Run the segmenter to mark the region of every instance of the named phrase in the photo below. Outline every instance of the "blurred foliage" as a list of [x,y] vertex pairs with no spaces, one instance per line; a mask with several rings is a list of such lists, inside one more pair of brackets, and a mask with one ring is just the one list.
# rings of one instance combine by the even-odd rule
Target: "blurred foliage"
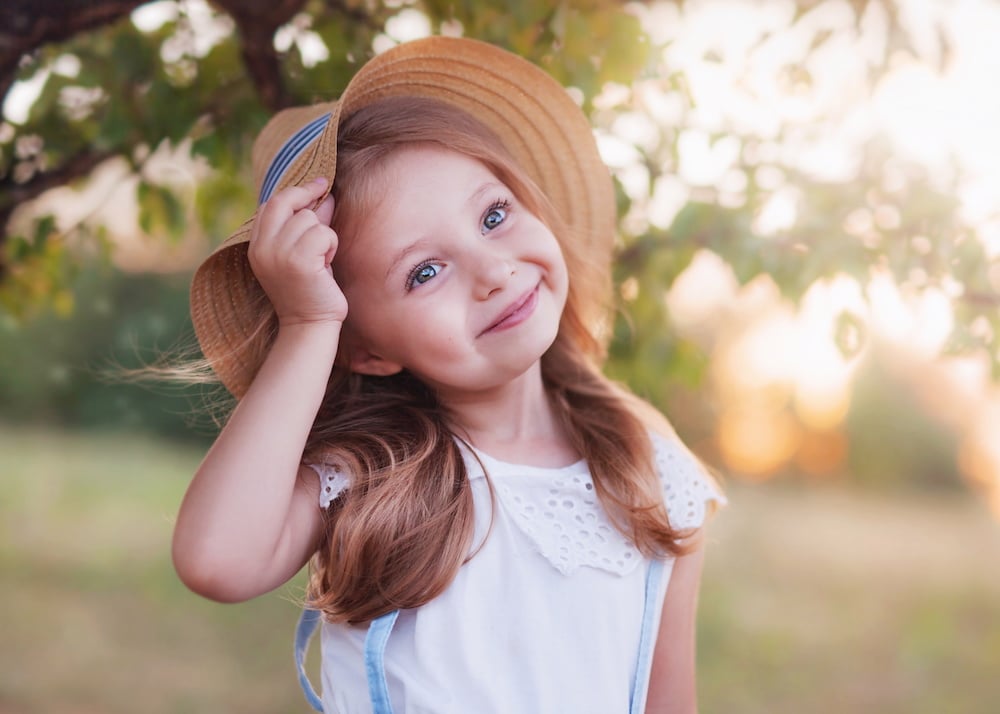
[[[65,420],[82,419],[83,379],[18,350],[20,343],[59,357],[59,365],[86,364],[122,347],[126,336],[144,348],[181,328],[185,297],[179,287],[161,287],[142,298],[148,277],[99,279],[99,268],[80,266],[96,254],[107,259],[116,240],[98,211],[69,221],[32,206],[49,188],[83,186],[96,169],[112,159],[127,162],[139,211],[133,231],[155,245],[175,244],[193,237],[218,242],[252,212],[254,197],[247,181],[252,140],[271,112],[283,106],[336,96],[374,49],[427,32],[465,35],[500,44],[542,66],[577,95],[600,137],[626,144],[629,161],[613,163],[621,220],[616,276],[623,310],[614,328],[608,371],[675,415],[705,383],[709,361],[706,348],[673,329],[664,296],[700,250],[717,254],[741,286],[766,275],[793,305],[816,283],[843,274],[866,287],[875,275],[889,274],[909,294],[941,289],[951,301],[956,319],[944,352],[988,355],[995,379],[1000,375],[1000,265],[987,255],[974,227],[963,223],[954,197],[960,171],[942,176],[895,156],[886,138],[875,136],[861,144],[852,178],[831,178],[806,170],[798,160],[799,147],[832,131],[831,117],[810,116],[773,127],[770,133],[722,116],[707,116],[690,78],[664,51],[680,40],[671,26],[699,0],[627,3],[610,0],[462,0],[335,0],[215,1],[167,0],[152,4],[166,20],[149,30],[128,9],[150,4],[126,1],[118,19],[36,47],[17,64],[16,80],[40,82],[41,89],[24,122],[0,121],[0,216],[6,223],[0,255],[3,367],[23,371],[23,384],[0,383],[4,405]],[[834,43],[879,25],[883,43],[866,61],[866,91],[871,91],[899,56],[921,57],[920,42],[908,33],[895,0],[813,0],[782,3],[782,22],[743,50],[748,56],[786,33],[804,40],[777,73],[804,102],[815,82],[813,61]],[[665,223],[648,216],[663,181],[680,183],[684,141],[702,137],[709,151],[727,146],[733,161],[722,182],[683,185],[681,204]],[[153,169],[153,156],[165,146],[205,167],[189,192]],[[864,348],[866,316],[846,309],[830,327],[831,337],[848,357]],[[105,406],[109,421],[128,416],[147,424],[176,422],[165,411],[139,414],[142,400],[123,386],[118,406]],[[793,202],[795,221],[774,231],[761,228],[761,218],[780,200]],[[629,138],[620,126],[642,117],[640,138]],[[847,25],[823,25],[830,14],[849,14]],[[658,103],[670,105],[669,120],[658,119]],[[702,59],[710,65],[720,60],[711,49]]]
[[[376,44],[414,31],[405,27],[419,13],[418,32],[458,32],[500,44],[540,64],[565,85],[575,87],[599,132],[612,133],[616,122],[647,110],[647,95],[653,88],[679,105],[677,121],[656,124],[658,135],[632,144],[650,187],[645,197],[633,190],[619,192],[622,221],[619,280],[637,279],[637,298],[630,307],[638,333],[666,318],[655,305],[699,248],[721,255],[742,285],[763,273],[772,277],[784,295],[795,301],[819,279],[845,273],[865,285],[875,270],[889,270],[901,286],[918,290],[947,285],[959,316],[949,351],[987,350],[996,364],[1000,316],[997,277],[973,229],[960,223],[948,181],[894,158],[883,142],[865,145],[855,180],[834,182],[804,173],[780,148],[827,129],[823,117],[777,128],[775,136],[765,138],[740,126],[719,126],[710,137],[711,145],[724,138],[736,142],[738,156],[730,173],[744,183],[737,200],[721,200],[719,187],[700,186],[666,228],[657,228],[641,218],[658,179],[678,172],[680,137],[699,122],[690,78],[666,61],[646,32],[679,17],[661,10],[684,2],[627,5],[610,0],[438,2],[285,1],[267,16],[263,2],[205,4],[186,0],[156,3],[169,20],[145,32],[127,17],[40,47],[21,61],[16,78],[45,83],[24,124],[4,123],[0,135],[0,175],[11,196],[30,196],[34,184],[52,185],[52,178],[78,181],[89,173],[72,169],[106,157],[124,157],[138,176],[139,229],[161,241],[196,232],[218,238],[235,228],[234,216],[249,215],[252,198],[244,180],[254,133],[278,106],[336,96]],[[11,223],[3,258],[9,278],[3,283],[3,306],[14,315],[27,315],[46,300],[64,312],[68,304],[66,252],[55,245],[100,240],[102,233],[85,222],[55,230],[45,216]],[[803,34],[810,41],[781,69],[789,84],[807,92],[813,80],[809,60],[837,38],[818,18],[827,5],[845,11],[844,2],[787,3],[786,27],[762,35],[758,47],[780,32]],[[151,151],[165,142],[176,147],[189,138],[193,155],[203,157],[214,170],[197,188],[190,213],[172,186],[145,174]],[[663,369],[697,379],[701,365],[696,352],[662,337],[635,350],[617,346],[613,369],[639,375]],[[869,81],[873,87],[894,56],[919,54],[890,0],[866,0],[849,4],[856,30],[874,14],[885,23],[883,48],[869,63]],[[799,220],[776,235],[762,236],[754,224],[773,196],[794,187]],[[627,89],[608,101],[609,86]],[[892,220],[871,220],[889,212]]]
[[881,488],[917,487],[932,490],[952,487],[956,484],[954,465],[959,446],[957,434],[942,428],[939,418],[922,404],[904,375],[897,374],[888,360],[876,358],[868,360],[859,374],[854,392],[855,397],[845,428],[851,445],[848,466],[855,483]]
[[75,277],[64,286],[67,294],[73,295],[72,317],[66,317],[61,310],[41,314],[21,326],[9,318],[0,322],[0,415],[20,423],[41,422],[54,426],[116,427],[147,431],[187,440],[208,439],[213,432],[214,402],[220,398],[215,389],[196,385],[157,384],[152,390],[148,381],[129,380],[129,370],[155,365],[164,354],[179,355],[190,347],[177,342],[178,336],[192,332],[188,316],[188,280],[184,275],[162,276],[124,273],[94,259],[77,266]]

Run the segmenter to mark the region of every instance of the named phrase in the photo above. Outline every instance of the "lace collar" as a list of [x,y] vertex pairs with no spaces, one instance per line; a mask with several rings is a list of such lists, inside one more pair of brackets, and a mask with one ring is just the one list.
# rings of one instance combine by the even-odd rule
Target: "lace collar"
[[[614,527],[598,500],[588,467],[583,460],[561,468],[549,468],[503,462],[459,441],[464,455],[469,479],[484,479],[483,465],[492,479],[499,505],[542,555],[562,574],[571,575],[584,565],[618,575],[624,575],[635,569],[644,559],[638,549]],[[654,459],[671,525],[679,529],[695,528],[703,523],[709,502],[726,503],[700,464],[678,439],[651,434]],[[333,465],[310,464],[319,475],[321,484],[320,503],[325,508],[350,484],[350,478]]]

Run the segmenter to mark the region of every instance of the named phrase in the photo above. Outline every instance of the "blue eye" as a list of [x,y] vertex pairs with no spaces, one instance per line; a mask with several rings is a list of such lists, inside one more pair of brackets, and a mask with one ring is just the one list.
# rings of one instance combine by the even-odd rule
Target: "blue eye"
[[440,263],[424,263],[416,267],[410,274],[407,283],[408,289],[412,289],[417,286],[425,283],[437,276],[441,269]]
[[505,200],[497,201],[490,206],[483,219],[482,225],[485,232],[489,232],[500,226],[507,217],[509,202]]

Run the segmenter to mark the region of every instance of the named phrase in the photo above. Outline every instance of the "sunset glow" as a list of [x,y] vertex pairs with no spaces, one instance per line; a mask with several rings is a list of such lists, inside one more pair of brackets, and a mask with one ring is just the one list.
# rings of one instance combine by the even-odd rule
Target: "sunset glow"
[[[869,92],[866,73],[884,53],[885,10],[873,2],[857,25],[848,2],[826,2],[803,14],[793,32],[770,32],[786,26],[795,9],[794,2],[753,3],[721,0],[677,6],[667,3],[641,10],[653,39],[664,44],[662,63],[665,71],[683,71],[694,107],[677,142],[678,171],[660,182],[644,207],[654,225],[665,226],[697,186],[713,186],[720,200],[740,202],[740,181],[733,178],[742,147],[724,132],[731,129],[776,141],[763,145],[775,160],[827,181],[851,181],[857,172],[863,143],[881,135],[888,137],[895,155],[949,179],[958,165],[962,176],[956,196],[963,219],[976,228],[989,256],[1000,254],[1000,162],[1000,95],[988,89],[1000,73],[996,39],[1000,34],[1000,6],[980,0],[952,2],[902,2],[900,20],[913,37],[920,56],[891,54],[889,70]],[[677,280],[667,299],[673,324],[686,335],[713,347],[713,377],[722,407],[718,425],[718,447],[728,467],[756,479],[794,463],[808,473],[842,460],[846,447],[841,428],[848,413],[858,359],[846,358],[835,338],[838,316],[849,313],[867,327],[865,338],[898,346],[909,358],[933,362],[954,327],[951,286],[913,290],[898,286],[889,274],[874,274],[866,287],[845,276],[813,286],[795,311],[764,280],[739,288],[722,260],[703,251]],[[995,434],[1000,434],[999,397],[985,374],[938,364],[941,374],[964,372],[952,398],[962,403],[953,409],[980,416],[952,427],[965,430],[960,467],[990,498],[1000,515],[1000,453]],[[762,237],[779,234],[798,221],[798,193],[778,169],[757,178],[773,192],[752,227]],[[850,232],[896,227],[900,218],[886,207],[851,216]],[[675,118],[680,109],[668,98],[656,99],[651,85],[634,90],[663,121]],[[824,132],[799,138],[790,130],[777,142],[779,128],[822,121]],[[811,42],[830,32],[803,65],[797,64]],[[619,125],[622,139],[639,141]],[[727,335],[716,345],[710,335]],[[992,280],[1000,290],[1000,269]]]

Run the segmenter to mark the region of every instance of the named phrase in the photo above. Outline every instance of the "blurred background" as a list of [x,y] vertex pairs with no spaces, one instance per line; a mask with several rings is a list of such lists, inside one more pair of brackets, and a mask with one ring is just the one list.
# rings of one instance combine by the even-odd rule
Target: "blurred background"
[[608,371],[665,410],[684,439],[718,474],[731,502],[713,523],[699,621],[699,694],[703,712],[996,712],[1000,695],[1000,98],[1000,4],[994,0],[698,0],[650,2],[575,1],[175,0],[9,0],[0,9],[0,596],[0,712],[305,712],[291,662],[291,637],[303,580],[248,604],[223,606],[200,600],[180,586],[168,561],[172,522],[185,487],[214,432],[214,389],[123,381],[125,370],[191,353],[187,289],[196,262],[251,214],[249,155],[253,135],[277,108],[337,96],[360,62],[395,43],[430,34],[467,35],[504,45],[556,75],[587,112],[616,182],[621,217],[616,272],[620,309],[612,326]]

